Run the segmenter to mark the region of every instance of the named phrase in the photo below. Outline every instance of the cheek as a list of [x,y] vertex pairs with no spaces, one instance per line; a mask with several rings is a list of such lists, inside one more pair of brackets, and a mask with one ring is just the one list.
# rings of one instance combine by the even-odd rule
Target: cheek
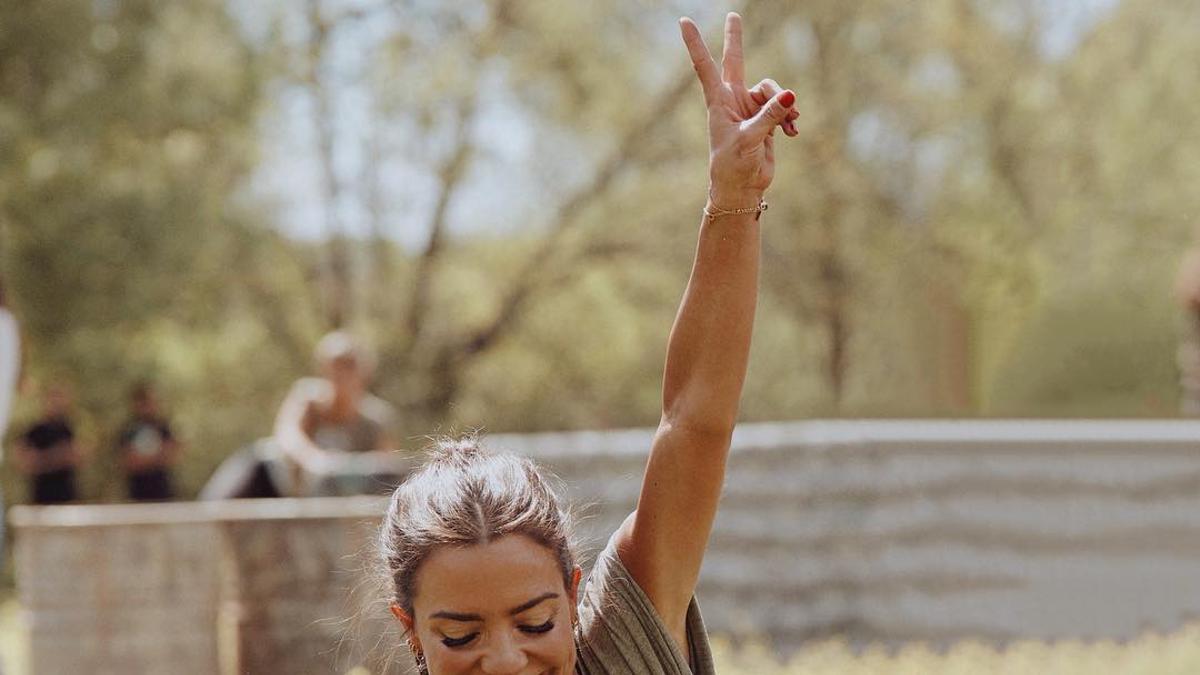
[[438,639],[425,652],[427,666],[431,675],[456,675],[470,672],[473,664],[478,660],[478,655],[472,650],[456,650],[445,647]]
[[538,640],[532,641],[529,652],[536,655],[542,661],[549,665],[567,670],[574,665],[575,649],[574,631],[569,615],[556,622],[555,629]]

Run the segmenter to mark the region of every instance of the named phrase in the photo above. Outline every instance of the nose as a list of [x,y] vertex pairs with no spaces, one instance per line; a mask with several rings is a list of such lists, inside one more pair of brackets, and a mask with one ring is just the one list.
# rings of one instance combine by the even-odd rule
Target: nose
[[511,636],[499,636],[492,641],[481,663],[481,668],[485,675],[513,675],[522,671],[528,665],[528,660],[524,652]]

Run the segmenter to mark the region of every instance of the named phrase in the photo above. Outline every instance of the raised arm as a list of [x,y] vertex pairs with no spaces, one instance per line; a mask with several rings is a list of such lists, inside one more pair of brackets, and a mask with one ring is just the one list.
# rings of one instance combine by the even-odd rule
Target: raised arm
[[314,442],[310,435],[312,408],[323,396],[328,396],[325,383],[314,378],[304,378],[295,383],[279,410],[274,425],[273,436],[280,449],[311,477],[323,476],[340,463],[337,454],[323,449]]
[[742,77],[741,18],[731,13],[726,20],[722,71],[717,68],[695,24],[689,19],[680,20],[682,35],[701,83],[708,112],[710,151],[710,188],[692,272],[669,339],[664,377],[662,417],[653,442],[637,508],[617,533],[618,555],[653,604],[686,655],[685,623],[721,492],[732,431],[735,424],[747,363],[757,295],[760,243],[758,215],[755,209],[774,175],[773,134],[775,126],[794,136],[794,95],[767,79],[747,90]]

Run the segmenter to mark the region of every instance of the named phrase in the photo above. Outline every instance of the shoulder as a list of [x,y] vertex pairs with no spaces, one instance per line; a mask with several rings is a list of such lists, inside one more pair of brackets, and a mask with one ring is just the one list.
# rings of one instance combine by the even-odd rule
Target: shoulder
[[360,403],[360,414],[365,418],[377,424],[382,427],[389,427],[394,423],[396,416],[394,408],[384,400],[371,394],[366,394]]
[[168,438],[172,436],[171,423],[167,417],[163,416],[156,419],[154,426],[160,435]]
[[135,418],[130,418],[123,422],[121,426],[118,429],[118,436],[121,440],[123,442],[132,436],[137,430],[139,423]]
[[714,672],[706,634],[698,607],[693,599],[688,619],[688,643],[696,663],[689,665],[688,655],[683,654],[649,599],[620,560],[614,535],[598,557],[579,599],[579,622],[576,632],[576,641],[583,672],[609,672],[608,666],[615,664],[637,665],[636,672],[670,675],[707,675]]
[[332,386],[326,379],[313,377],[306,377],[298,380],[293,384],[287,396],[287,402],[293,404],[310,404],[328,401],[332,396]]
[[44,423],[39,421],[28,426],[22,434],[22,437],[27,440],[35,438],[43,434],[46,427]]

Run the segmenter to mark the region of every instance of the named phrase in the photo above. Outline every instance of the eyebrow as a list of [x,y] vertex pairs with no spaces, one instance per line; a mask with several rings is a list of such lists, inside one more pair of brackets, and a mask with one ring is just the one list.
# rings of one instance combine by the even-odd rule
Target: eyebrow
[[[462,622],[466,622],[483,621],[483,616],[476,614],[458,613],[447,611],[440,611],[430,615],[431,619],[439,618]],[[547,600],[560,597],[558,593],[551,592],[547,592],[521,605],[509,610],[508,615],[517,615],[530,609]]]

